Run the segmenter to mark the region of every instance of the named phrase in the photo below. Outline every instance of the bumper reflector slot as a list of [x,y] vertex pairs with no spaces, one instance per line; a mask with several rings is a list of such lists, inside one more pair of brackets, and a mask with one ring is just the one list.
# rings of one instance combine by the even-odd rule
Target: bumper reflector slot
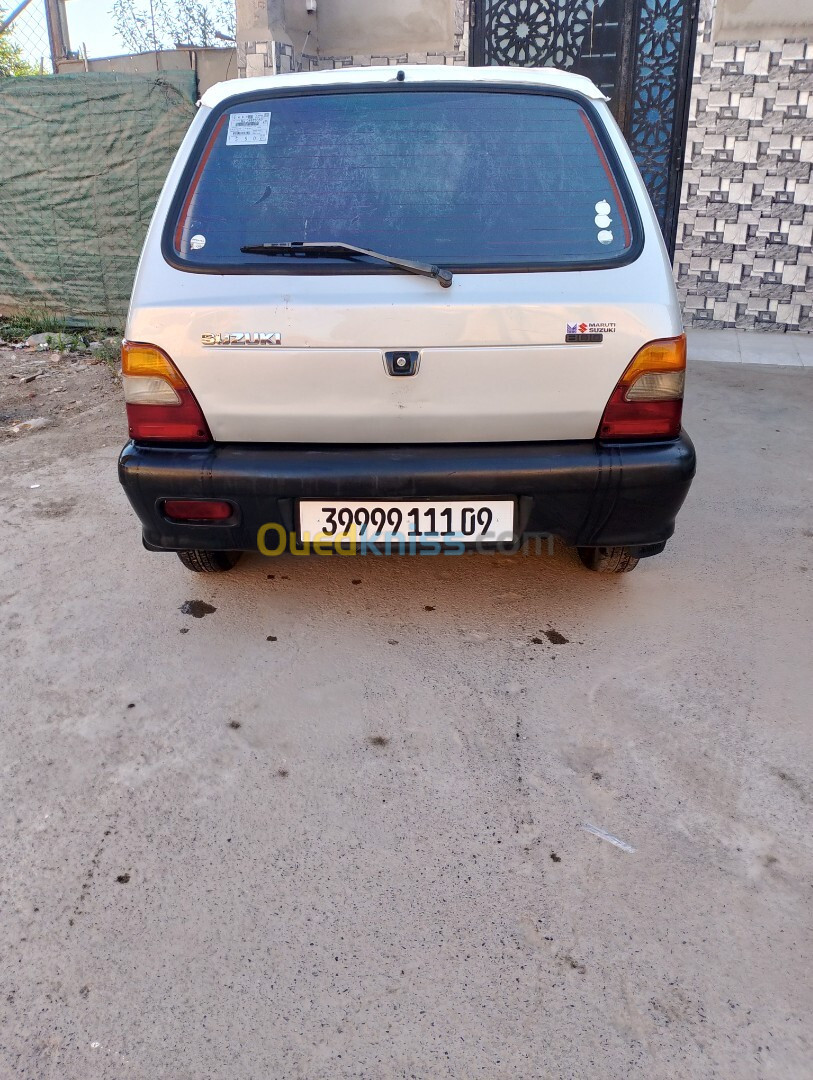
[[234,507],[228,502],[216,500],[163,500],[163,514],[172,521],[189,523],[226,521],[234,515]]

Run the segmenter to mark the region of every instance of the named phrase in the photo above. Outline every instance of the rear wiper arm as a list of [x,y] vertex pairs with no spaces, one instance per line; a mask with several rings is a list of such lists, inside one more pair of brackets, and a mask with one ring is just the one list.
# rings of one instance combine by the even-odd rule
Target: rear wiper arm
[[442,287],[447,288],[452,284],[453,276],[451,272],[433,264],[417,262],[384,254],[341,242],[289,242],[287,243],[268,243],[242,246],[240,251],[248,254],[273,255],[344,257],[367,256],[412,273],[436,279]]

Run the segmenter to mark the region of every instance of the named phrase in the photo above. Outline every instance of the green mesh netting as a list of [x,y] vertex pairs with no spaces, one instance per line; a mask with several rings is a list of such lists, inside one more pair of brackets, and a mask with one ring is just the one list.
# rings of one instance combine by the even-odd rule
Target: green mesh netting
[[138,257],[159,191],[173,157],[195,111],[195,74],[190,71],[175,71],[146,76],[111,73],[84,73],[46,77],[0,78],[0,311],[32,310],[120,322],[126,311]]

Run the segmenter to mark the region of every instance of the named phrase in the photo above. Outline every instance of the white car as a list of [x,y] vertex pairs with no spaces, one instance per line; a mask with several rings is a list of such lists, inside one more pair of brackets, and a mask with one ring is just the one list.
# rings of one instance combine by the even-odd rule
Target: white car
[[148,232],[134,286],[121,362],[131,439],[119,461],[120,479],[139,518],[149,550],[175,551],[192,571],[228,570],[243,550],[437,551],[508,548],[531,536],[555,536],[574,546],[589,569],[620,572],[663,550],[695,472],[695,450],[680,426],[687,350],[669,260],[640,174],[600,91],[585,78],[549,69],[406,66],[295,74],[222,83],[207,91],[169,173]]

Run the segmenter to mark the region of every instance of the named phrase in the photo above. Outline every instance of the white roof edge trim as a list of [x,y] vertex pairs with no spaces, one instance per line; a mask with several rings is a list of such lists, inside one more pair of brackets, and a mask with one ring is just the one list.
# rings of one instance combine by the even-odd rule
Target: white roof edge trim
[[590,79],[553,68],[477,67],[449,67],[437,65],[393,65],[385,67],[362,67],[238,79],[215,84],[203,94],[200,102],[204,107],[212,108],[235,96],[266,90],[357,85],[396,83],[396,72],[404,71],[406,83],[440,82],[473,84],[520,85],[571,90],[593,100],[604,101],[609,100]]

